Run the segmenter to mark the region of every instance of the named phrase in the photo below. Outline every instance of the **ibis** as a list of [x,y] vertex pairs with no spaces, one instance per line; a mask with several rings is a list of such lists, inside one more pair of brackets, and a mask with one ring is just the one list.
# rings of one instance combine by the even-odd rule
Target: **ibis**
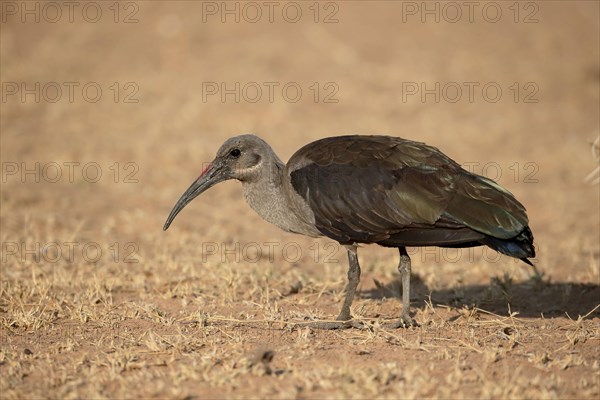
[[167,230],[179,212],[196,197],[219,182],[234,179],[241,182],[245,200],[263,219],[288,232],[314,237],[327,237],[345,246],[349,262],[348,281],[341,310],[335,321],[314,321],[315,328],[338,329],[355,326],[350,309],[361,275],[357,252],[359,244],[374,244],[398,249],[400,255],[399,270],[402,288],[402,308],[399,319],[388,325],[393,328],[417,325],[410,315],[410,293],[411,261],[406,247],[434,246],[458,248],[487,246],[503,254],[533,265],[529,259],[535,257],[533,238],[525,208],[509,191],[492,180],[465,170],[456,162],[436,148],[423,143],[397,137],[354,135],[324,138],[308,144],[296,151],[285,165],[268,144],[256,135],[246,134],[226,139],[212,161],[182,195],[168,216],[163,229]]

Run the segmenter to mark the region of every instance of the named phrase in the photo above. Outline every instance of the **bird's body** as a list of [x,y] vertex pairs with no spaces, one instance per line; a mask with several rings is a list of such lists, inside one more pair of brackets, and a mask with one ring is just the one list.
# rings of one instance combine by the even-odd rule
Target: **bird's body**
[[526,239],[520,240],[519,236],[528,226],[528,219],[524,208],[512,194],[489,179],[468,172],[438,150],[425,144],[387,136],[343,136],[319,140],[304,147],[295,153],[287,164],[286,173],[295,192],[301,196],[313,213],[311,217],[319,231],[326,236],[343,244],[362,243],[376,243],[388,247],[411,246],[434,246],[467,247],[486,244],[502,253],[519,258],[531,257],[533,252]]
[[[344,136],[321,139],[300,148],[285,165],[266,142],[253,135],[242,135],[227,140],[218,152],[214,162],[190,187],[174,208],[165,225],[165,230],[177,213],[193,198],[217,182],[233,178],[242,181],[244,198],[261,217],[286,231],[314,237],[325,236],[347,246],[350,266],[346,299],[338,320],[350,320],[349,308],[360,276],[356,248],[358,243],[372,243],[400,249],[401,259],[399,269],[402,274],[404,307],[400,324],[413,323],[408,314],[410,263],[405,246],[469,247],[486,245],[502,253],[530,263],[527,259],[536,255],[525,209],[512,194],[490,179],[470,173],[437,149],[426,144],[389,136]],[[327,325],[331,327],[348,326],[340,323]]]

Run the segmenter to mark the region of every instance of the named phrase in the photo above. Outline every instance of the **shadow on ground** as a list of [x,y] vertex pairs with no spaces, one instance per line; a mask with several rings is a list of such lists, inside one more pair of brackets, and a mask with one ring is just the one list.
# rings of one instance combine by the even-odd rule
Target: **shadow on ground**
[[[433,305],[444,305],[458,308],[475,306],[490,312],[501,315],[507,315],[511,312],[518,312],[519,317],[534,318],[552,318],[569,316],[572,320],[590,313],[587,318],[600,318],[600,286],[595,284],[566,282],[553,283],[540,279],[533,278],[528,281],[517,283],[512,282],[509,278],[492,278],[490,285],[466,285],[440,290],[432,291],[427,286],[418,276],[413,276],[411,284],[412,293],[411,300],[413,309],[424,307],[424,302],[430,299]],[[376,288],[359,292],[359,296],[363,298],[382,299],[382,298],[401,297],[400,280],[395,280],[385,285],[375,281]]]

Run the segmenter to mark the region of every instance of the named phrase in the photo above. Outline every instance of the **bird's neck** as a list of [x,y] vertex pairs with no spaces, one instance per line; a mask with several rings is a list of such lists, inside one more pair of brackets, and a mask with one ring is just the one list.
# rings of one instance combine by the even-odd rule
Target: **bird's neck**
[[285,166],[278,158],[274,161],[269,163],[262,170],[262,174],[252,181],[243,181],[242,183],[244,196],[250,207],[254,210],[265,220],[275,225],[284,231],[302,234],[315,237],[321,234],[298,216],[288,194],[285,189],[284,179],[286,179],[285,172]]

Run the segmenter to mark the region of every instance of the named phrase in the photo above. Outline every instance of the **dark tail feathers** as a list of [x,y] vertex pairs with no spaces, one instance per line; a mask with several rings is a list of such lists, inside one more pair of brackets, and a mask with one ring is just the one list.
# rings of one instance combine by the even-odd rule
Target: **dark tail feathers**
[[535,258],[535,249],[533,243],[533,235],[529,227],[527,227],[516,236],[510,239],[500,239],[488,236],[482,241],[482,243],[503,254],[519,259],[532,266],[534,265],[527,258]]

